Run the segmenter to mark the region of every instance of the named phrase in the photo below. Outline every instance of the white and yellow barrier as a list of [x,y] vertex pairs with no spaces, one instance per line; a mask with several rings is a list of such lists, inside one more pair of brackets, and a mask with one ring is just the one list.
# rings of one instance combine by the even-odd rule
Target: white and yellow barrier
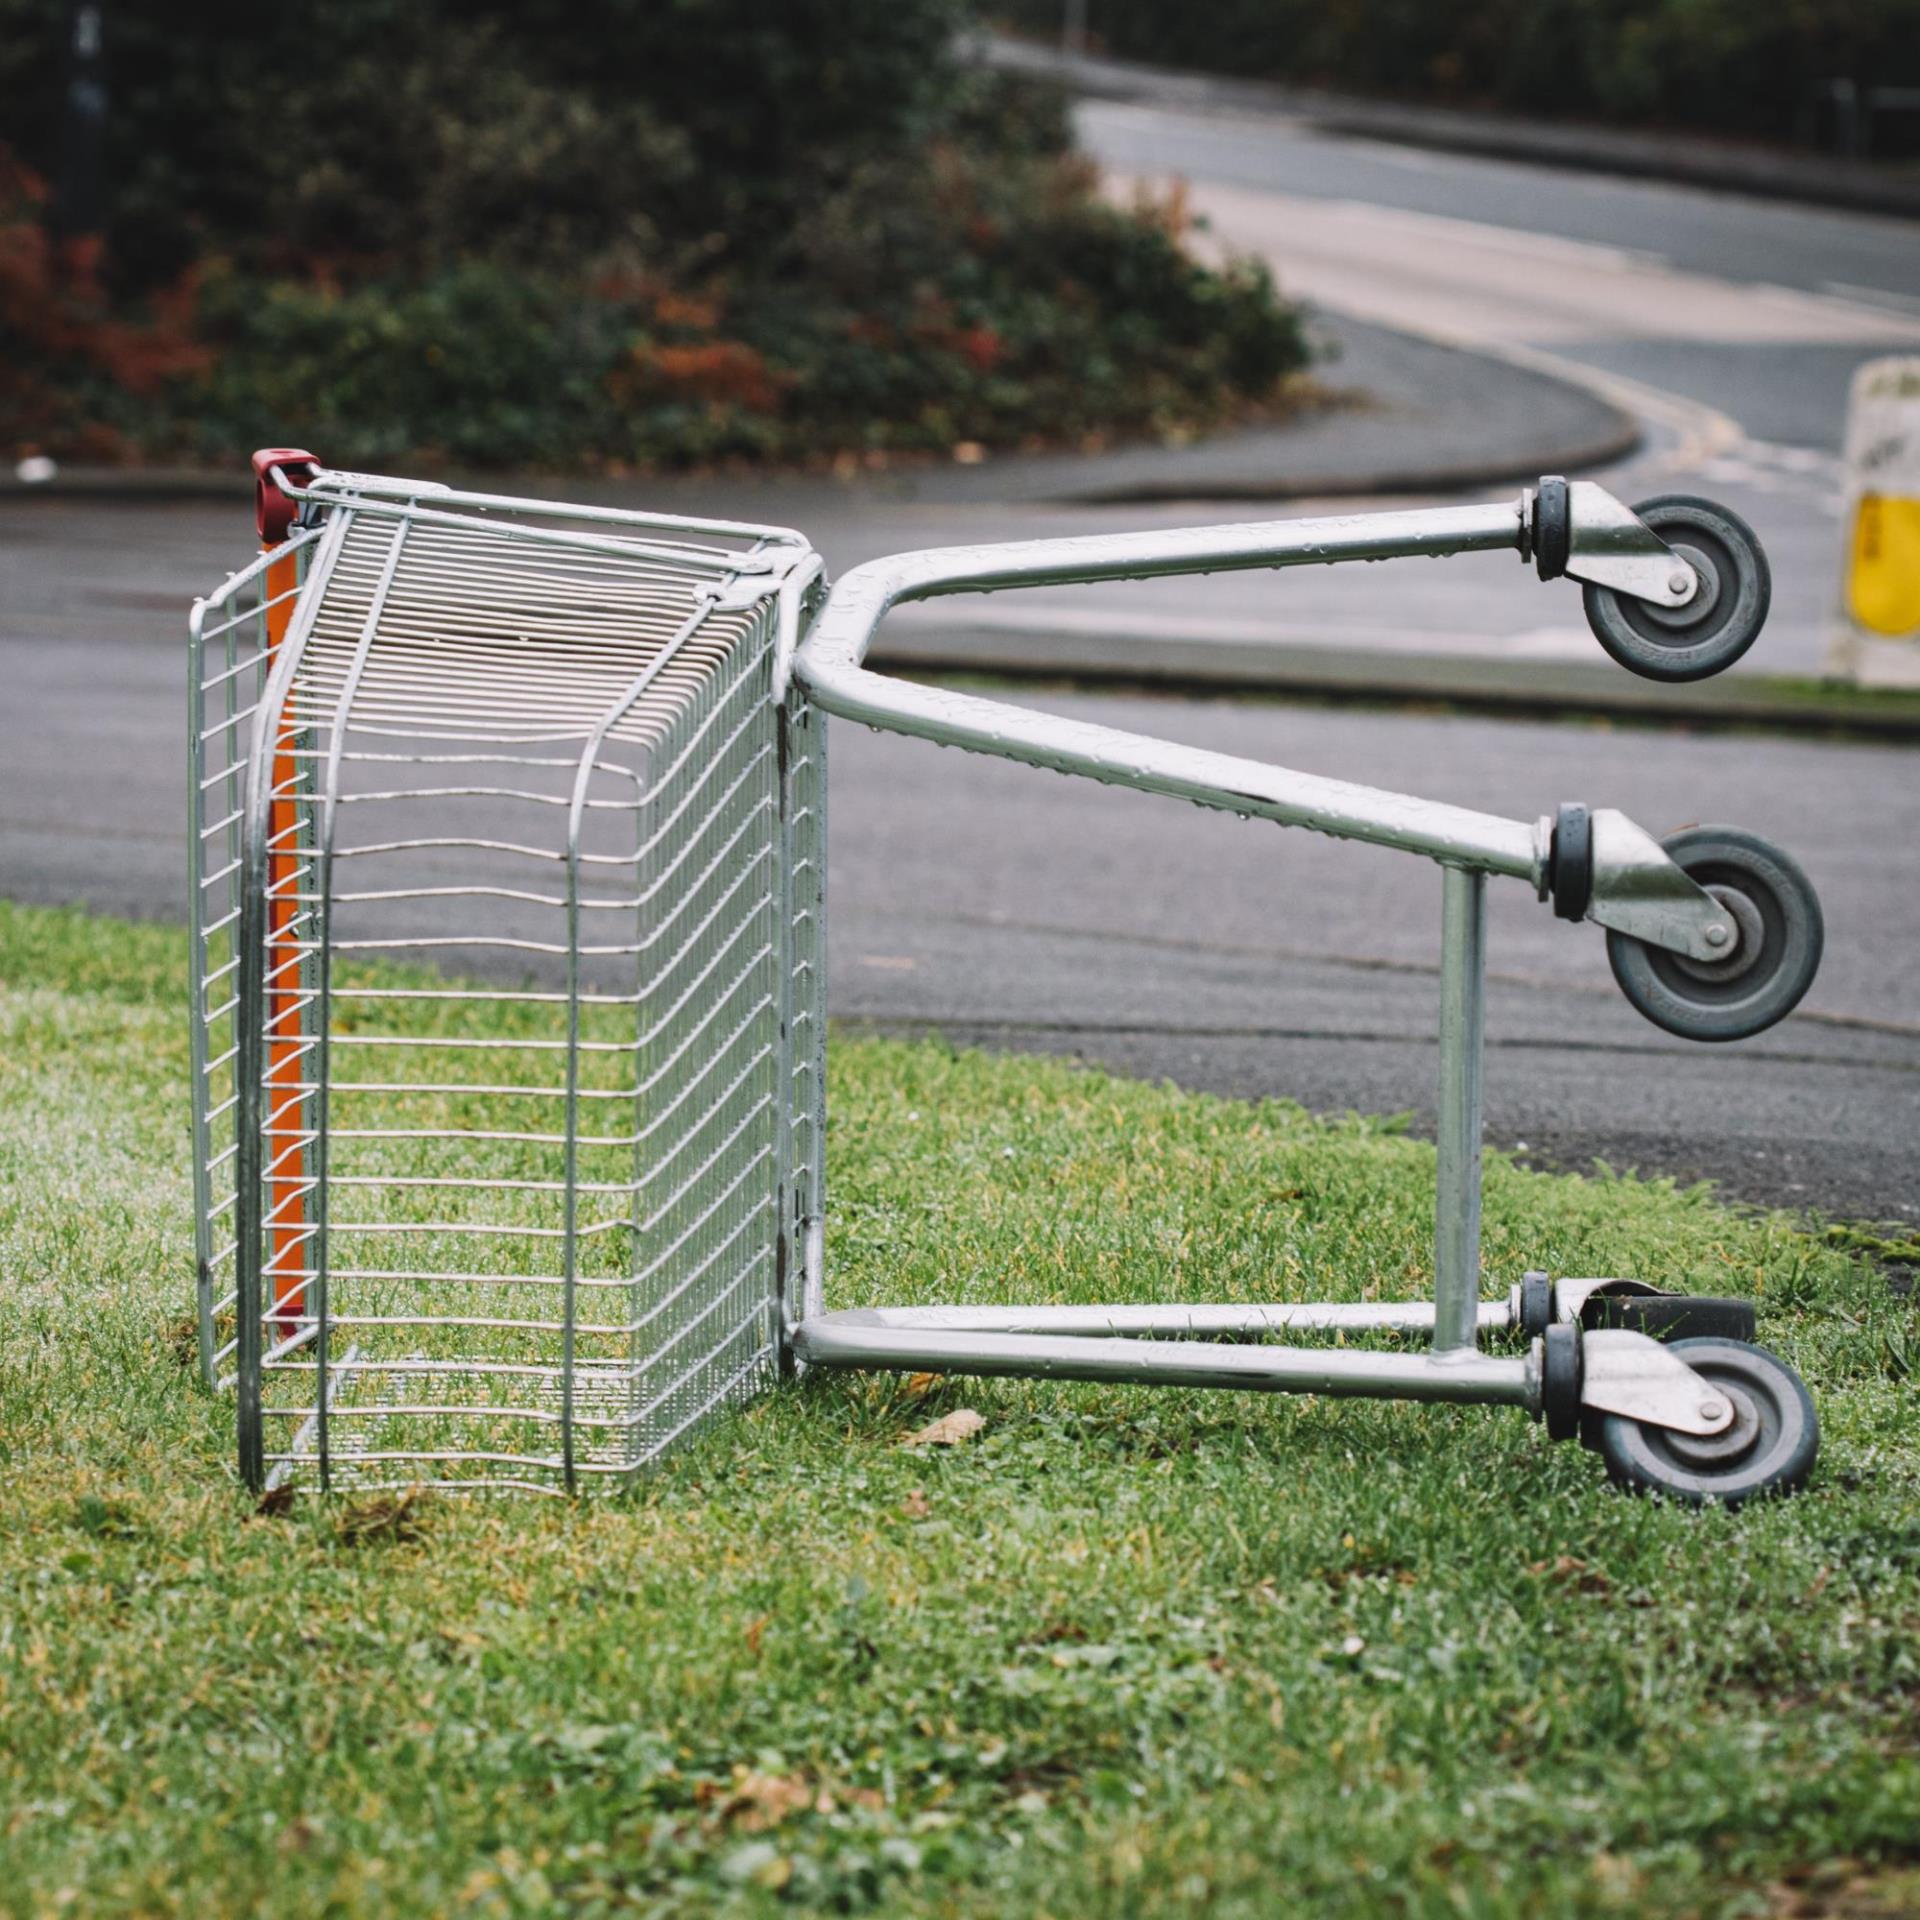
[[1833,667],[1850,681],[1876,685],[1920,685],[1920,357],[1898,356],[1869,361],[1856,370],[1851,387],[1845,448],[1846,496],[1844,510],[1840,606],[1831,652]]

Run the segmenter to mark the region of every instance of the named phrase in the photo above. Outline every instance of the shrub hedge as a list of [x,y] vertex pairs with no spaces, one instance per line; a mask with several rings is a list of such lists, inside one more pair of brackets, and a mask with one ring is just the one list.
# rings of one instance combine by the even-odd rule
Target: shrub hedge
[[652,464],[1052,441],[1203,425],[1262,400],[1306,357],[1298,325],[1257,268],[1205,271],[1185,256],[1173,218],[1107,206],[1052,94],[962,68],[951,55],[962,0],[436,0],[333,0],[321,10],[128,2],[108,9],[107,227],[101,252],[61,255],[45,235],[47,183],[59,169],[61,0],[0,0],[0,95],[15,103],[0,158],[0,443],[82,457],[223,459],[264,441],[309,440],[341,464]]

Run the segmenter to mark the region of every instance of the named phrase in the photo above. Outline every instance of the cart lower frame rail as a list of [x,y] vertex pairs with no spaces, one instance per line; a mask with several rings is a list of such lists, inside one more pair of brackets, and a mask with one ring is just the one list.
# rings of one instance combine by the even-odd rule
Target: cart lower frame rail
[[[825,1368],[1033,1377],[1518,1406],[1540,1420],[1552,1408],[1555,1426],[1577,1423],[1579,1410],[1618,1414],[1687,1435],[1712,1436],[1734,1424],[1736,1406],[1652,1337],[1627,1329],[1582,1330],[1581,1310],[1604,1281],[1566,1284],[1547,1293],[1548,1324],[1532,1326],[1519,1284],[1504,1301],[1481,1299],[1480,1211],[1485,972],[1484,876],[1449,864],[1444,880],[1433,1300],[1409,1303],[882,1308],[812,1313],[789,1327],[788,1342],[798,1362]],[[1427,1333],[1431,1346],[1421,1353],[1220,1343],[1292,1332]],[[1481,1351],[1481,1334],[1520,1333],[1527,1345],[1518,1356]],[[1549,1367],[1548,1340],[1566,1345]]]
[[[1548,480],[1503,504],[930,551],[869,562],[827,589],[819,559],[793,531],[519,500],[326,469],[277,448],[256,457],[263,556],[194,609],[192,751],[195,1148],[202,1358],[210,1383],[236,1386],[243,1477],[557,1491],[620,1484],[728,1403],[801,1368],[1015,1375],[1512,1405],[1598,1448],[1622,1483],[1726,1503],[1799,1485],[1818,1441],[1811,1403],[1791,1369],[1753,1344],[1750,1307],[1664,1296],[1640,1281],[1523,1279],[1504,1300],[1481,1298],[1480,1198],[1488,879],[1519,878],[1561,919],[1597,923],[1629,1001],[1672,1033],[1720,1041],[1763,1030],[1791,1010],[1819,963],[1819,903],[1790,857],[1735,829],[1693,829],[1663,845],[1620,812],[1567,803],[1529,823],[1130,734],[869,670],[864,655],[890,609],[912,599],[1058,583],[1502,551],[1574,580],[1644,652],[1670,631],[1708,649],[1688,611],[1756,605],[1743,529],[1705,502],[1642,519],[1595,485]],[[1443,868],[1433,1294],[1420,1304],[826,1308],[823,1246],[825,716],[1423,856]],[[353,972],[451,951],[492,969],[491,983]],[[1426,1335],[1426,1349],[1274,1344],[1292,1333]]]

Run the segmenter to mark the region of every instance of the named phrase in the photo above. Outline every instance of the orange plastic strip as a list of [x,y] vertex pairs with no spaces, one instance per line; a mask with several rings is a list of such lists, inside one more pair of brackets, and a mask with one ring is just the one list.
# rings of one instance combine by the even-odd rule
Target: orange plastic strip
[[[265,1162],[278,1170],[269,1177],[267,1199],[268,1241],[272,1296],[267,1318],[290,1334],[304,1312],[308,1205],[303,1187],[304,1157],[297,1146],[304,1118],[299,1093],[302,1071],[301,968],[294,927],[298,914],[299,868],[296,732],[284,724],[274,746],[269,814],[265,955],[267,1044]],[[267,641],[270,656],[282,645],[290,623],[299,579],[299,557],[291,555],[266,569]]]

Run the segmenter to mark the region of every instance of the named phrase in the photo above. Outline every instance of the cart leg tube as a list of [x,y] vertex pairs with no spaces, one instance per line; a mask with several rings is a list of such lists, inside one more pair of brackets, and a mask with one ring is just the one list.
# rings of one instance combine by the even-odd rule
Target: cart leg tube
[[1477,871],[1447,865],[1443,870],[1443,905],[1437,1155],[1434,1351],[1441,1352],[1473,1348],[1476,1339],[1480,1276],[1482,1073],[1484,1026],[1485,876]]

